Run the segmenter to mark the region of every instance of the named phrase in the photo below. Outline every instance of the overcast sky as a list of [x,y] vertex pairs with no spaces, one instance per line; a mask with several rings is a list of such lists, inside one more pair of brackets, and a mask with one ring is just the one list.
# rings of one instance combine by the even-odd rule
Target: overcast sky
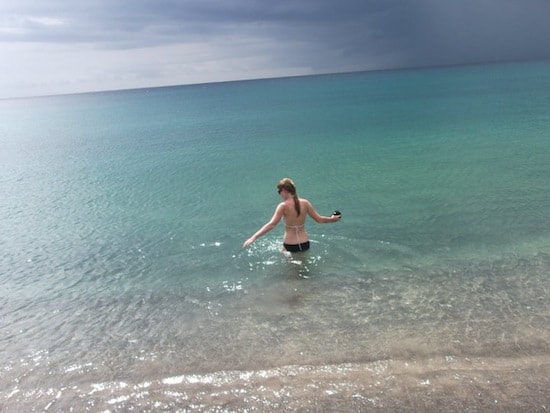
[[550,0],[43,0],[0,0],[0,98],[134,88],[310,74],[515,60],[550,58]]

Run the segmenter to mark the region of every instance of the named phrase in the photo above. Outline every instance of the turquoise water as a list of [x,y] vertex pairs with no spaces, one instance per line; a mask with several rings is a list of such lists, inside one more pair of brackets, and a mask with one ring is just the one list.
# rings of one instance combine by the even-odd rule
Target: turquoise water
[[[492,408],[495,400],[510,408],[541,410],[548,403],[550,323],[550,63],[532,63],[304,77],[0,101],[0,201],[1,361],[0,403],[8,411],[24,409],[111,411],[283,409],[300,410],[435,408],[443,404],[451,410]],[[321,214],[343,211],[343,221],[328,226],[307,222],[313,248],[306,254],[289,257],[281,253],[282,228],[277,228],[244,251],[241,243],[269,219],[279,199],[275,186],[279,178],[293,177],[300,195],[309,199]]]

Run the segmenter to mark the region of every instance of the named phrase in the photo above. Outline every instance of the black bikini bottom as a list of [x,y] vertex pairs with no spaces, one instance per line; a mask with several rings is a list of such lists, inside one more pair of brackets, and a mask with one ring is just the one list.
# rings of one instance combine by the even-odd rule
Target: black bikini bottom
[[310,245],[309,241],[306,241],[306,242],[298,244],[291,244],[283,243],[284,249],[289,252],[298,252],[305,251],[309,249]]

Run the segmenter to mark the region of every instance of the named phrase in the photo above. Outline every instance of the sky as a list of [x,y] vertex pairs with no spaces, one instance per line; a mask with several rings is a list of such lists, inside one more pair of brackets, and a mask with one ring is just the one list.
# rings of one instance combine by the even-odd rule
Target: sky
[[0,98],[87,92],[316,74],[538,59],[550,59],[550,0],[46,0],[0,0]]

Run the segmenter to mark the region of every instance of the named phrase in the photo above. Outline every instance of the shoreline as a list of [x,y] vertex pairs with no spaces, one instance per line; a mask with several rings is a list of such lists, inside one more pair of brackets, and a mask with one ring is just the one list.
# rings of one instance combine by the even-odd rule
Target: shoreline
[[550,354],[512,358],[458,358],[450,356],[408,360],[383,360],[365,363],[346,363],[320,366],[308,365],[292,365],[260,370],[234,370],[200,374],[190,374],[134,383],[123,381],[84,384],[80,386],[16,391],[3,395],[3,411],[7,413],[28,409],[41,409],[51,411],[68,411],[72,409],[99,411],[124,411],[135,409],[142,411],[268,411],[442,411],[450,412],[485,411],[546,412],[550,407]]

